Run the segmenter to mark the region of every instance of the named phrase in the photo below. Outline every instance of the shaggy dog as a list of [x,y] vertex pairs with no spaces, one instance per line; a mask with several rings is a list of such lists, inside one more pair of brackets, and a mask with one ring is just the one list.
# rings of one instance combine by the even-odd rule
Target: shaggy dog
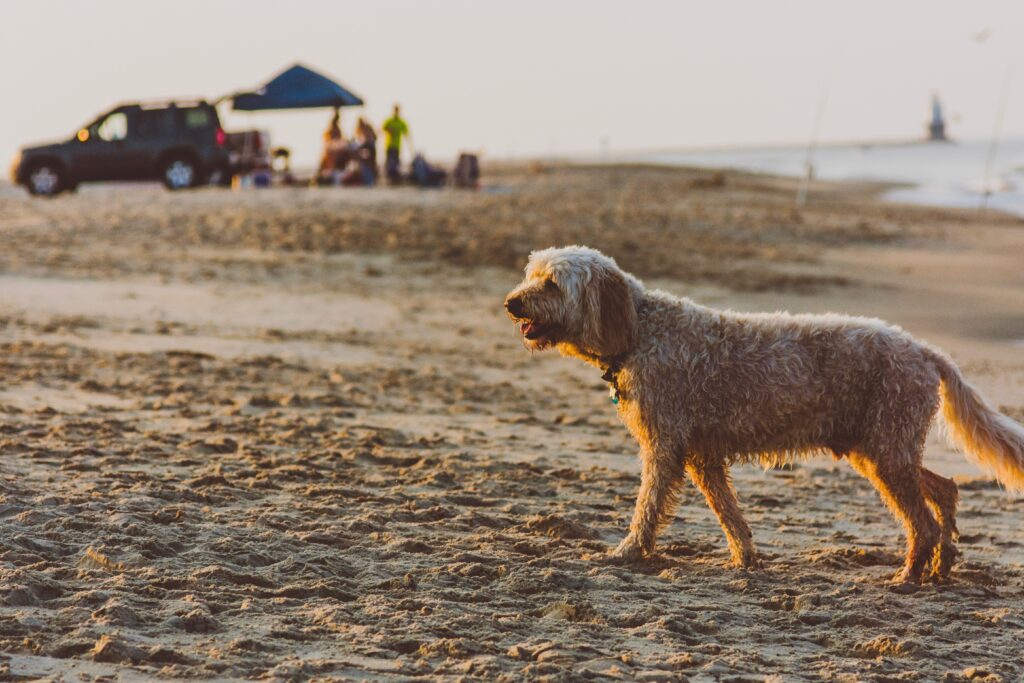
[[640,445],[641,482],[629,533],[609,556],[614,561],[633,561],[652,552],[658,530],[671,519],[685,473],[705,496],[725,532],[734,565],[753,569],[761,564],[728,474],[730,464],[755,461],[769,466],[823,451],[845,459],[875,486],[886,504],[905,527],[909,543],[905,564],[894,580],[919,583],[927,570],[939,580],[948,574],[955,556],[957,484],[921,466],[925,437],[940,405],[952,441],[1011,490],[1024,491],[1024,427],[986,405],[945,354],[876,319],[829,315],[747,314],[716,310],[645,287],[638,279],[620,270],[612,259],[593,249],[576,246],[533,252],[525,269],[525,280],[506,297],[505,307],[531,350],[555,347],[564,355],[579,358],[603,370],[620,417]]

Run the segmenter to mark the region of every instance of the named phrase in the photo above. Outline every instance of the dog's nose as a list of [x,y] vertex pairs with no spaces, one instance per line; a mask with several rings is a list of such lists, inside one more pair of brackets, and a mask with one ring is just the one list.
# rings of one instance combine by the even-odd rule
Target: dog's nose
[[507,311],[514,316],[521,317],[523,313],[523,303],[521,298],[517,297],[506,298],[505,305]]

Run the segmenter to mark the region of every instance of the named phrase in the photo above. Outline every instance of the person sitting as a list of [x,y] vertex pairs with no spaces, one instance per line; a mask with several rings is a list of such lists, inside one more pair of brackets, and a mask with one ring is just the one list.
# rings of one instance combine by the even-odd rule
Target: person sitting
[[291,185],[295,184],[295,177],[292,171],[290,162],[291,150],[284,147],[276,147],[271,150],[272,169],[280,178],[283,185]]
[[352,145],[346,142],[340,126],[340,109],[336,107],[324,135],[324,147],[316,179],[322,184],[338,183],[345,170],[354,156]]
[[350,158],[355,161],[355,165],[350,163],[340,178],[340,183],[344,186],[373,186],[376,182],[377,171],[376,162],[376,134],[372,127],[365,119],[360,118],[357,124],[355,140],[350,143],[349,148]]
[[365,118],[360,117],[357,128],[357,135],[359,146],[357,151],[360,170],[366,185],[372,185],[376,183],[377,173],[377,152],[376,148],[377,134],[372,125]]

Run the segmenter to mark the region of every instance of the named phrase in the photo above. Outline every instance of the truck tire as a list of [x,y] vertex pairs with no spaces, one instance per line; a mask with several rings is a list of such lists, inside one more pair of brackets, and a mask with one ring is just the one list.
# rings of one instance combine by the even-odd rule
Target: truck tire
[[161,180],[168,189],[174,191],[196,187],[200,182],[200,168],[194,157],[184,154],[177,154],[168,156],[161,166]]
[[67,175],[62,166],[54,162],[42,161],[33,164],[25,175],[25,184],[28,191],[32,196],[49,197],[54,197],[67,188],[68,182]]

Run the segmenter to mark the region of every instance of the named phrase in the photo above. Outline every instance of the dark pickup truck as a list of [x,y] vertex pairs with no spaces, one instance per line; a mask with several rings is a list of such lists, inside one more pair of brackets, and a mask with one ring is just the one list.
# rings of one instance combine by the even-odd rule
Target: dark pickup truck
[[204,101],[121,105],[101,116],[68,141],[23,148],[12,169],[12,181],[26,187],[32,195],[54,196],[64,191],[73,191],[82,182],[112,181],[160,180],[171,190],[189,188],[213,180],[227,172],[228,156],[225,145],[226,139],[215,107]]

